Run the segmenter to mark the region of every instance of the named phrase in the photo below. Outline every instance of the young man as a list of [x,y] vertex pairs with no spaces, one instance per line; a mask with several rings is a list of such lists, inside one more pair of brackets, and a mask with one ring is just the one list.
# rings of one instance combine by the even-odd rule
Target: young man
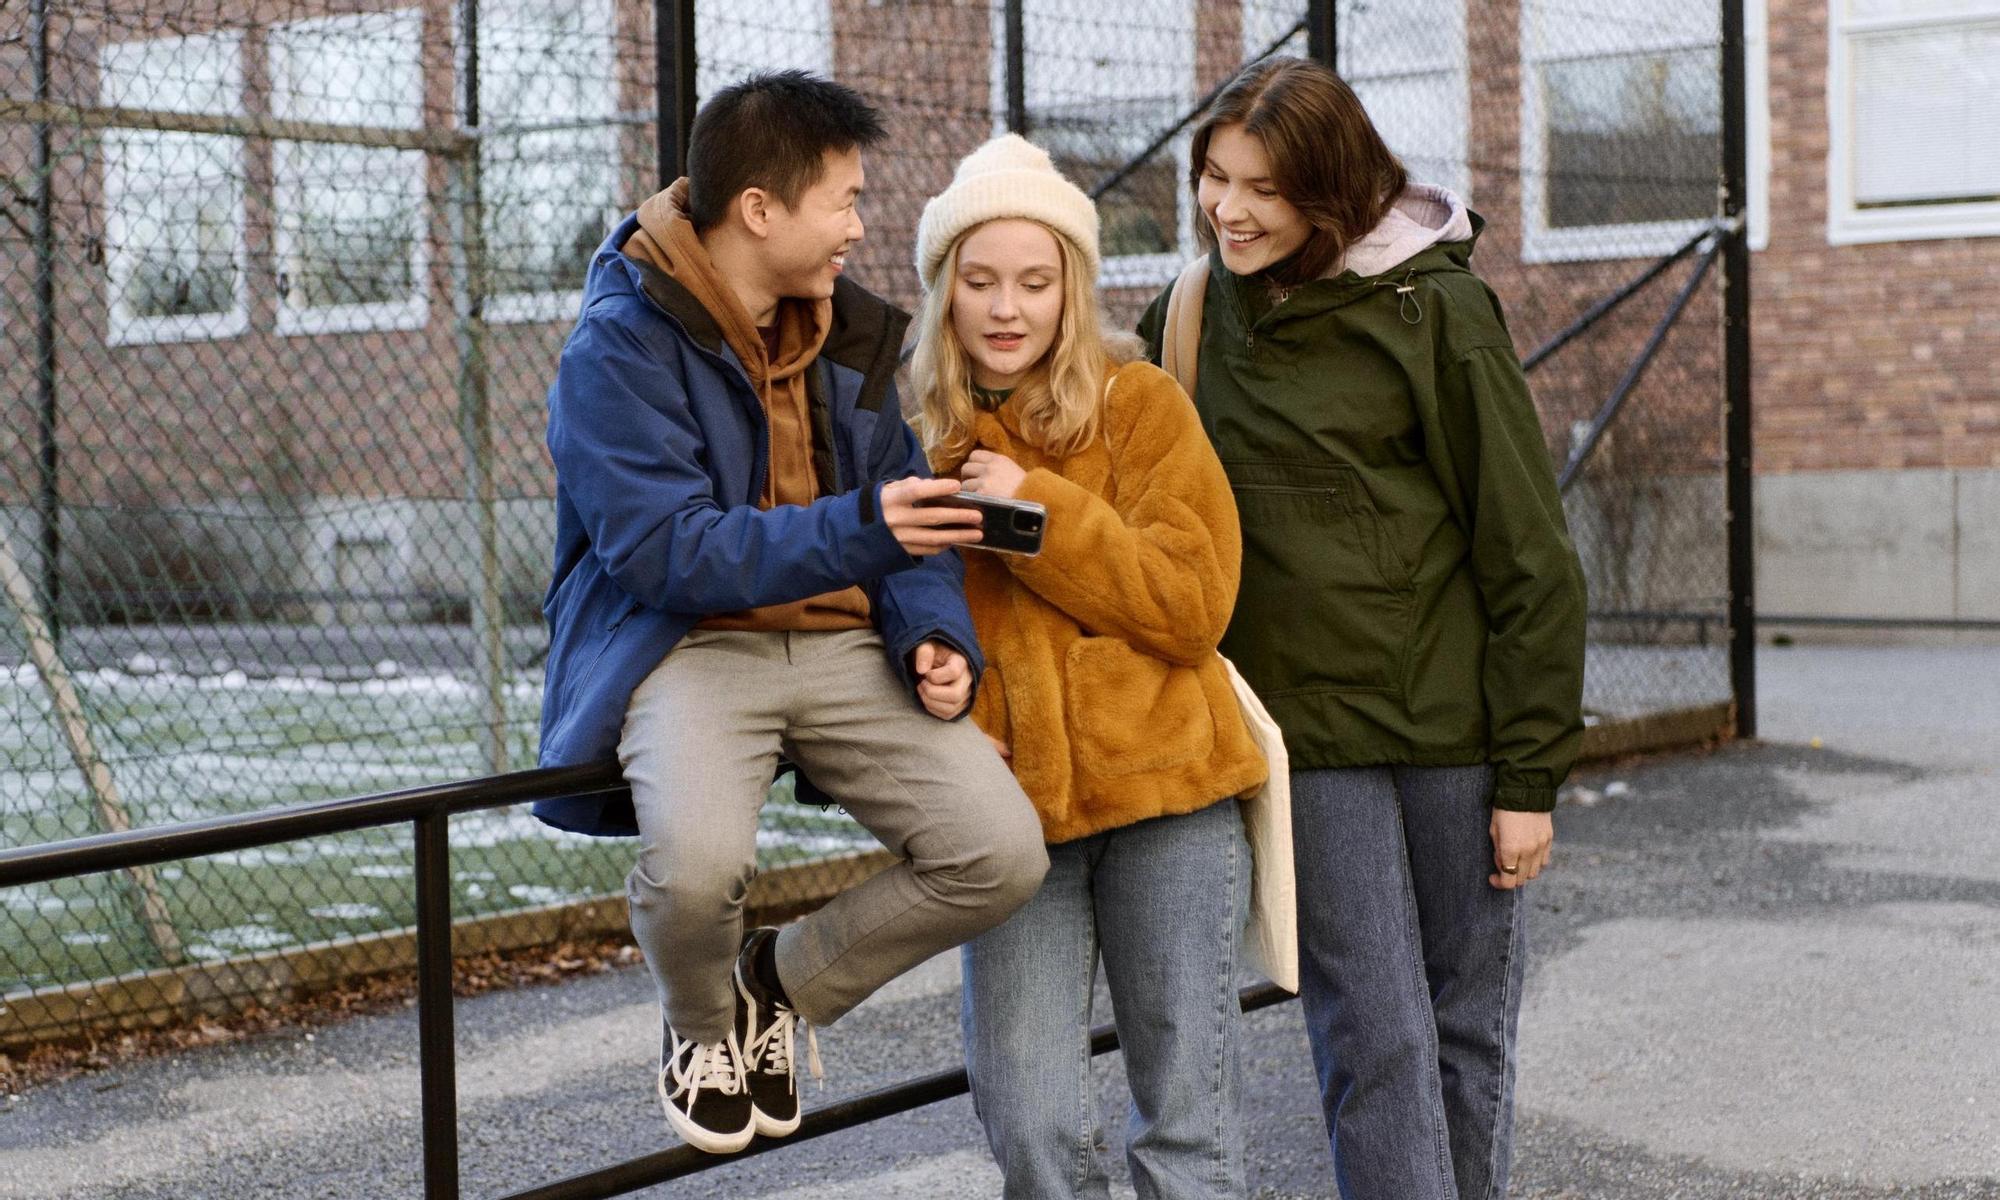
[[[982,733],[963,717],[982,667],[952,547],[978,539],[962,511],[915,506],[958,489],[955,481],[929,479],[922,450],[900,414],[892,379],[907,317],[840,276],[848,250],[860,237],[861,151],[883,136],[878,115],[850,89],[795,71],[756,77],[718,93],[696,116],[688,177],[648,200],[598,248],[548,402],[558,515],[541,754],[545,766],[619,757],[631,795],[572,797],[536,806],[537,816],[564,830],[642,838],[628,886],[632,927],[661,993],[665,1021],[657,1085],[669,1122],[689,1143],[719,1154],[798,1127],[794,1028],[832,1022],[890,978],[1000,922],[1036,890],[1048,863],[1034,810]],[[903,860],[791,927],[743,932],[743,900],[755,869],[757,814],[782,751]]]

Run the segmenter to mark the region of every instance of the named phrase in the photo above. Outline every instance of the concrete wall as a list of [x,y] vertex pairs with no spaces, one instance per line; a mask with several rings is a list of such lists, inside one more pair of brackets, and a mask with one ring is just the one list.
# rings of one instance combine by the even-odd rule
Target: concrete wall
[[1908,469],[1869,471],[1830,471],[1758,477],[1756,498],[1759,612],[1767,614],[2000,620],[2000,469]]

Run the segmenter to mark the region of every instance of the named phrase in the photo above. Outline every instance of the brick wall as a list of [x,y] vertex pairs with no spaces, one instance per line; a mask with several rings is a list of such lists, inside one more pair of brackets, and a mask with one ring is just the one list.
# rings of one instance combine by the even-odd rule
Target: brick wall
[[1828,245],[1828,4],[1821,0],[1769,0],[1771,106],[1771,243],[1753,262],[1757,458],[1760,472],[1778,474],[1816,469],[2000,468],[2000,237]]

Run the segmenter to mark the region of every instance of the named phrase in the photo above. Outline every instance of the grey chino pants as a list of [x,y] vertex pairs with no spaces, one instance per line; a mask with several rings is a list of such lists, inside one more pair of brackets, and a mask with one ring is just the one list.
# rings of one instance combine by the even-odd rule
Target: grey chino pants
[[743,906],[755,867],[758,816],[781,750],[901,860],[781,931],[776,948],[778,975],[797,1008],[813,1024],[831,1023],[884,983],[927,959],[998,924],[1036,892],[1048,864],[1039,820],[1009,770],[971,721],[942,722],[921,710],[891,665],[876,631],[756,632],[695,630],[633,692],[618,753],[631,789],[643,844],[627,883],[633,932],[660,989],[668,1020],[682,1036],[717,1042],[730,1030],[733,1011],[731,972],[743,929]]

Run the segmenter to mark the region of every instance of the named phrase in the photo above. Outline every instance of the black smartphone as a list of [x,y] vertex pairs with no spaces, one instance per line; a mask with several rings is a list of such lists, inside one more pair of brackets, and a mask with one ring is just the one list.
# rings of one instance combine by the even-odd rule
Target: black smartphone
[[975,509],[982,514],[982,540],[960,549],[981,549],[1032,556],[1040,552],[1047,521],[1046,507],[1037,502],[985,495],[975,491],[963,491],[949,495],[917,501],[917,506],[923,507]]

